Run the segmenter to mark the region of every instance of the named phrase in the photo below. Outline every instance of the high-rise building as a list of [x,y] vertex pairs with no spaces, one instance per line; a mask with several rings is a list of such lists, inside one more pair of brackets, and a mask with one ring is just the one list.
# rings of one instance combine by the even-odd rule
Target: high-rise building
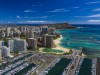
[[0,38],[4,38],[5,36],[5,32],[1,31],[3,32],[0,32]]
[[26,32],[26,36],[27,40],[29,38],[34,38],[34,32],[31,30],[27,30]]
[[37,39],[39,38],[40,33],[38,32],[34,32],[34,38]]
[[0,34],[1,39],[2,38],[6,37],[6,35],[4,31],[3,30]]
[[30,38],[27,40],[28,46],[28,48],[33,49],[35,50],[37,47],[37,40],[34,38]]
[[10,47],[10,51],[13,51],[14,49],[14,40],[8,40],[8,47]]
[[13,32],[13,37],[21,38],[20,37],[21,32],[19,31],[15,31],[17,32]]
[[25,27],[21,27],[18,29],[22,32],[26,31],[28,29]]
[[53,27],[50,27],[48,31],[49,34],[51,35],[55,35],[55,30],[57,30]]
[[2,45],[2,41],[0,41],[0,61],[2,61],[2,54],[1,49]]
[[27,45],[26,40],[22,39],[20,40],[14,40],[14,50],[25,51],[26,51],[26,49]]
[[4,41],[0,41],[0,49],[3,45],[4,47]]
[[48,34],[48,27],[43,27],[41,32],[41,36],[43,34]]
[[1,52],[3,57],[10,57],[11,56],[10,53],[10,48],[5,47],[7,46],[2,46],[1,48]]
[[0,61],[2,61],[2,56],[1,47],[0,50]]
[[45,34],[43,35],[42,44],[45,48],[46,46],[46,36],[49,34]]
[[0,48],[2,45],[2,41],[0,41]]
[[53,35],[47,35],[46,38],[46,47],[51,48],[54,46],[53,37]]
[[21,39],[16,38],[18,39],[9,40],[8,43],[11,51],[17,51],[15,50],[22,51],[26,51],[27,44],[26,41],[27,40]]
[[52,48],[54,45],[53,39],[53,35],[50,35],[47,34],[43,35],[43,42],[42,43],[44,47]]
[[6,30],[6,36],[8,37],[10,33],[11,27],[7,27]]
[[14,38],[13,33],[13,31],[11,31],[9,35],[12,40]]
[[2,42],[2,46],[6,45],[5,44],[3,40]]

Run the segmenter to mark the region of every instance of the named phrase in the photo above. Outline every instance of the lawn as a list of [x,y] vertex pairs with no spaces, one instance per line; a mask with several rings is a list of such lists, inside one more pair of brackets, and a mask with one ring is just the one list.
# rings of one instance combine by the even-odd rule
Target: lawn
[[43,52],[54,53],[64,53],[64,51],[60,50],[53,49],[49,48],[45,48],[44,50],[43,48]]

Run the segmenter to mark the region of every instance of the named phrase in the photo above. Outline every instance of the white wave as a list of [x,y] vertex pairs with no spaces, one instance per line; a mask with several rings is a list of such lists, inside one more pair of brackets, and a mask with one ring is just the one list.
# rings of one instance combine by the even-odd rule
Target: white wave
[[83,28],[85,27],[77,27],[78,29]]

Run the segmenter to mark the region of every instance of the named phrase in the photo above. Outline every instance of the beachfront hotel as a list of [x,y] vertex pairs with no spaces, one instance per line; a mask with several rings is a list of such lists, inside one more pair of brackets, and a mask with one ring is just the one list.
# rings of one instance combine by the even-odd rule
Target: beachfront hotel
[[36,50],[37,48],[37,39],[33,38],[28,38],[27,41],[29,50],[30,49]]

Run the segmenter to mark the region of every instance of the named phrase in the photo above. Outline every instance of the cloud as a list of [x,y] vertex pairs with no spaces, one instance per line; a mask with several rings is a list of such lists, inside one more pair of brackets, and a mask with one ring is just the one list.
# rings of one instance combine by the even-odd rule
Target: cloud
[[18,15],[18,16],[15,17],[20,19],[23,18],[23,19],[27,18],[25,19],[30,18],[43,18],[44,19],[49,17],[51,16],[46,16],[34,17],[27,17],[29,16],[22,17]]
[[27,21],[25,22],[32,23],[46,23],[50,21]]
[[100,14],[94,14],[96,15],[85,16],[88,17],[93,18],[91,17],[95,18],[100,17]]
[[8,21],[7,23],[13,23],[9,21]]
[[100,8],[96,8],[98,9],[91,10],[94,11],[100,11]]
[[83,16],[75,16],[73,17],[82,18],[100,18],[100,14],[95,14],[95,15]]
[[84,4],[95,4],[100,3],[100,1],[96,1],[94,2],[89,2]]
[[100,20],[89,20],[86,22],[93,23],[100,23]]
[[20,18],[21,18],[19,15],[15,17]]
[[35,12],[37,11],[28,10],[23,11],[26,12]]
[[47,21],[41,20],[33,21],[35,20],[32,20],[28,21],[22,21],[18,23],[25,23],[36,24],[48,23],[54,23],[51,21]]
[[37,18],[48,18],[50,16],[42,16],[40,17],[34,17]]
[[53,10],[48,12],[68,12],[70,10],[62,9],[57,9]]
[[72,7],[76,9],[79,8],[81,7],[79,7]]
[[31,5],[34,6],[42,6],[44,4],[38,4],[36,5]]

